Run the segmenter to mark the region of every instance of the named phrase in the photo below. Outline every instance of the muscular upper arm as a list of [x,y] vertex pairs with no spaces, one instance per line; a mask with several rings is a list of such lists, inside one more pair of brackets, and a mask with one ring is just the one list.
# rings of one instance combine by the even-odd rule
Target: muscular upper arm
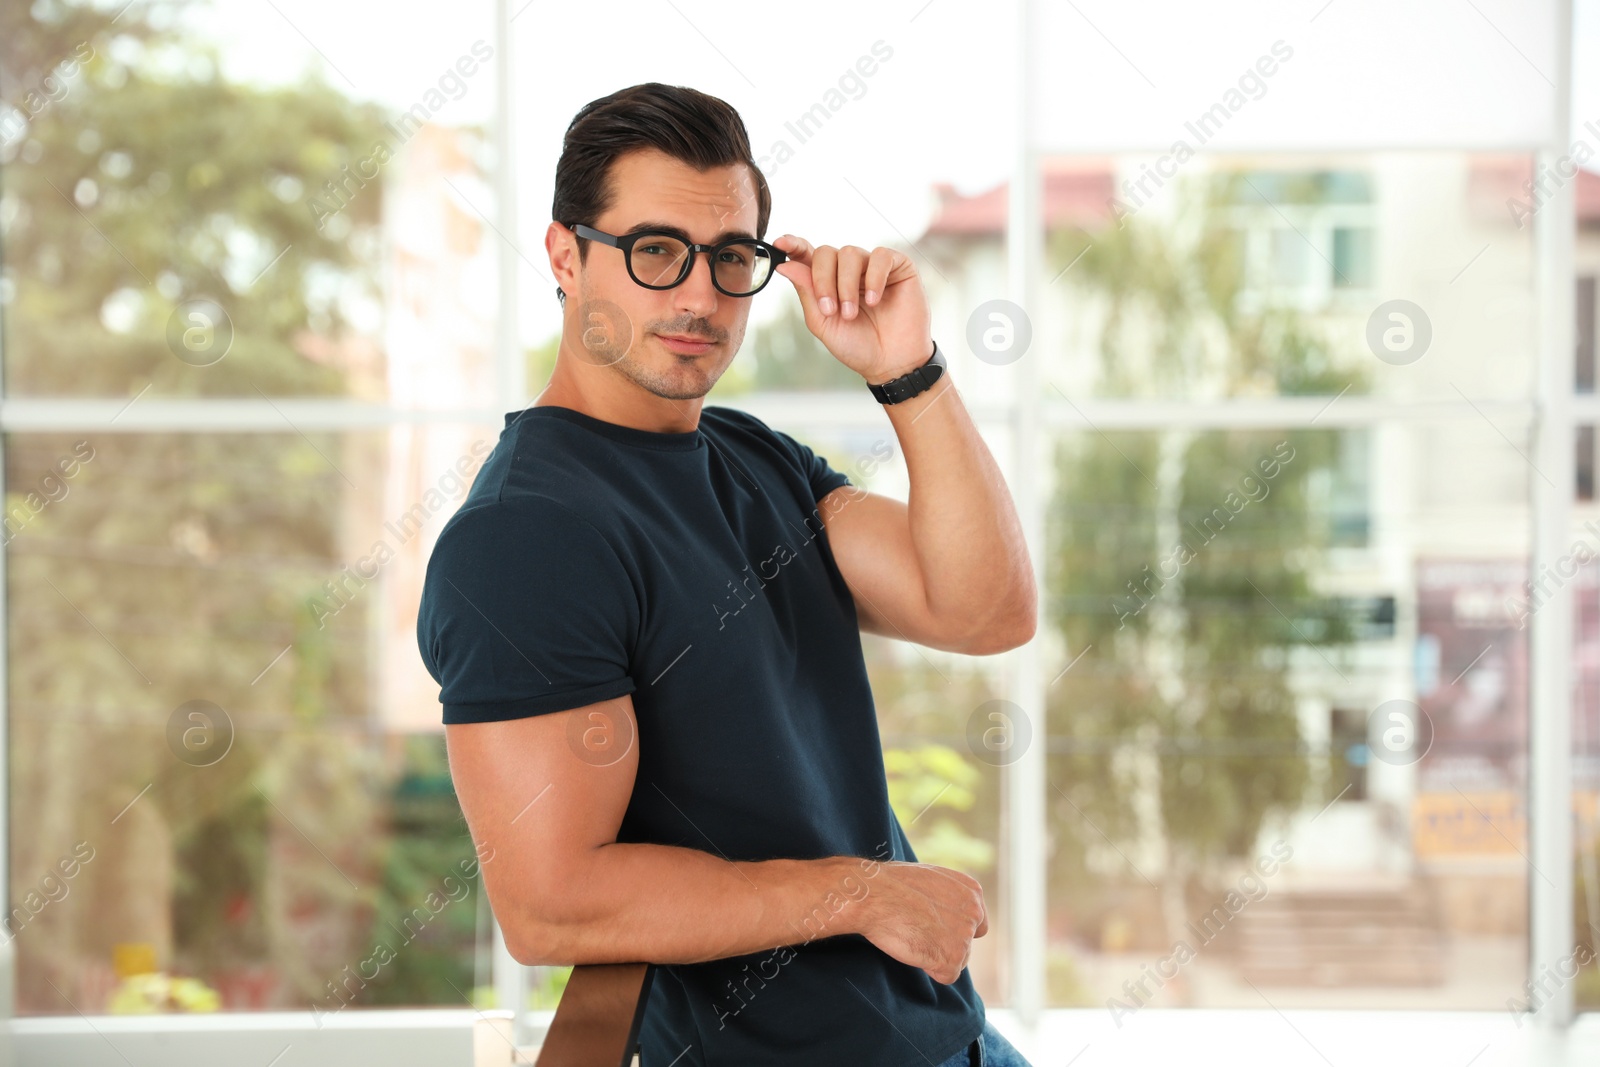
[[457,795],[479,854],[490,857],[481,866],[487,892],[514,956],[528,955],[526,939],[543,923],[571,920],[580,901],[575,890],[585,861],[595,849],[615,841],[633,789],[638,763],[637,728],[631,697],[626,695],[575,709],[495,722],[452,724],[445,726],[449,766]]
[[[852,486],[841,486],[825,496],[819,504],[831,551],[855,600],[861,631],[899,638],[942,650],[963,651],[961,636],[951,633],[929,610],[923,575],[912,538],[906,503]],[[846,499],[833,499],[843,493]]]

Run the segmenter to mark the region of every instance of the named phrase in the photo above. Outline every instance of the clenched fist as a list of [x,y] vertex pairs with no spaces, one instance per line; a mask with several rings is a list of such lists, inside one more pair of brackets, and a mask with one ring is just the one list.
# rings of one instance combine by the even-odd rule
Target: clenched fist
[[882,864],[876,874],[867,909],[856,929],[887,954],[901,962],[921,968],[940,983],[948,985],[958,980],[968,961],[972,938],[984,936],[988,928],[981,883],[962,872],[930,864],[890,861]]

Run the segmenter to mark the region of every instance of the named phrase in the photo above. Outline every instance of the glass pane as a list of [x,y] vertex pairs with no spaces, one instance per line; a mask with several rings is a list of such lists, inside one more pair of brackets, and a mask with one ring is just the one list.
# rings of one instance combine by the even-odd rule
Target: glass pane
[[268,435],[13,434],[6,438],[12,910],[20,1014],[283,1009],[328,1011],[383,1005],[463,1006],[475,988],[489,985],[487,957],[477,951],[487,920],[474,853],[447,775],[436,687],[419,660],[414,623],[423,565],[438,530],[458,504],[499,429],[450,425],[359,432]]
[[1271,229],[1271,245],[1272,253],[1269,276],[1274,286],[1289,289],[1305,286],[1310,279],[1310,260],[1313,250],[1301,232],[1293,228],[1285,226]]
[[1046,360],[1048,396],[1169,399],[1318,395],[1503,402],[1529,398],[1535,330],[1531,233],[1505,209],[1531,172],[1527,157],[1461,153],[1370,153],[1264,166],[1258,157],[1207,155],[1183,162],[1134,155],[1047,159],[1043,174],[1046,258],[1034,307],[1006,305],[1005,187],[964,195],[943,190],[932,221],[917,243],[940,267],[929,275],[935,336],[946,340],[954,376],[974,400],[1005,400],[1015,380],[1008,368],[1025,354]]
[[1321,429],[1074,433],[1060,437],[1047,522],[1049,716],[1051,1003],[1109,1008],[1120,1020],[1147,1005],[1241,1008],[1359,1007],[1502,1010],[1525,974],[1528,920],[1525,810],[1528,642],[1517,605],[1527,573],[1529,466],[1499,433],[1527,453],[1527,422],[1466,420],[1418,427],[1384,423],[1363,432]]
[[0,232],[7,247],[0,296],[6,306],[5,391],[10,396],[134,397],[271,396],[352,398],[415,407],[493,404],[497,243],[483,123],[494,95],[488,0],[453,9],[447,34],[426,18],[386,20],[375,42],[369,12],[287,0],[280,4],[194,6],[180,18],[161,7],[23,6],[0,35],[0,69],[60,79],[64,89],[24,111],[0,104]]
[[1363,288],[1371,285],[1373,261],[1372,229],[1363,227],[1340,227],[1333,230],[1333,284],[1340,288]]

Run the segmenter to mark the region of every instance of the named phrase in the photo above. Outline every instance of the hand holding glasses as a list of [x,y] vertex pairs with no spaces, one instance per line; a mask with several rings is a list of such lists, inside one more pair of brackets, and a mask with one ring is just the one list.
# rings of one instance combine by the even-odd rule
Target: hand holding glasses
[[697,255],[703,252],[709,256],[713,283],[717,290],[731,297],[748,297],[761,290],[771,278],[777,265],[787,261],[787,254],[768,242],[753,238],[733,238],[713,245],[692,243],[681,233],[651,229],[637,231],[626,235],[613,235],[583,224],[566,223],[579,236],[623,251],[629,274],[636,283],[649,289],[662,290],[676,287],[688,277]]

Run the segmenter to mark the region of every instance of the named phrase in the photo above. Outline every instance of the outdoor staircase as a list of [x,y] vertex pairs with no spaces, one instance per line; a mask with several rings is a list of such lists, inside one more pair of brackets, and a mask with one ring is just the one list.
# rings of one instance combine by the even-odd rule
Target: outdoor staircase
[[1243,977],[1258,985],[1299,986],[1425,986],[1443,983],[1445,944],[1432,900],[1420,883],[1396,887],[1299,889],[1280,890],[1251,905],[1237,917],[1238,968]]

